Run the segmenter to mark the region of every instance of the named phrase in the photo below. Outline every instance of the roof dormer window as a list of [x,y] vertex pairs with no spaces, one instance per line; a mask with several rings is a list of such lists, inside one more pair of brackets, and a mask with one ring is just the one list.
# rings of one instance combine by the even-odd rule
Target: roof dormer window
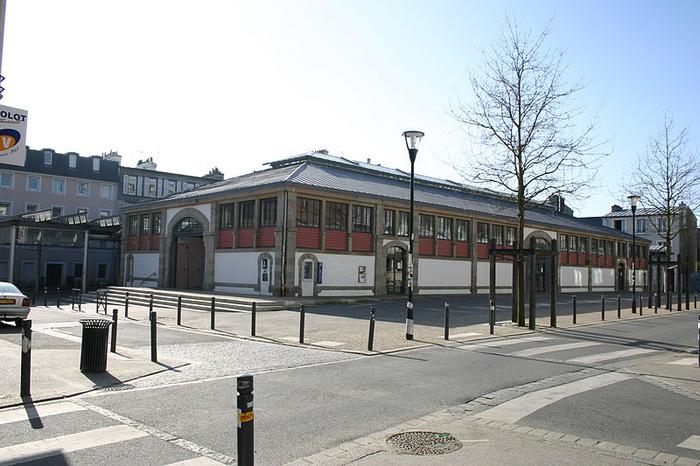
[[45,150],[44,153],[44,165],[52,165],[52,160],[53,152],[50,150]]
[[76,168],[77,166],[77,155],[75,154],[69,154],[69,168]]
[[100,171],[100,158],[98,157],[93,157],[93,171]]

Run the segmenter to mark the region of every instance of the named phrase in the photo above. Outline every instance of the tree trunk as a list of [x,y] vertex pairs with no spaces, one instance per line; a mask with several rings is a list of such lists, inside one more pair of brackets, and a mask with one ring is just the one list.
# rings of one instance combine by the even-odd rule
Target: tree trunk
[[[518,253],[517,258],[518,258],[517,265],[518,269],[517,276],[518,280],[517,293],[518,323],[518,326],[525,326],[525,271],[524,256],[522,253]],[[518,237],[518,247],[522,250],[525,244],[524,239],[525,207],[524,196],[518,199],[519,218]]]

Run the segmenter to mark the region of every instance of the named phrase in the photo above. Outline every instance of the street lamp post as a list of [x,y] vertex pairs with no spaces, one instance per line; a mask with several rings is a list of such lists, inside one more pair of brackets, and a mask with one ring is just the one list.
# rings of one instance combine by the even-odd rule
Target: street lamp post
[[408,295],[406,319],[406,340],[413,340],[413,255],[414,233],[414,165],[418,150],[418,146],[424,134],[422,131],[407,131],[403,133],[408,151],[411,165],[410,174],[410,198],[409,221],[409,244],[408,267]]
[[633,272],[632,281],[632,289],[633,293],[632,302],[632,312],[636,315],[636,210],[637,204],[640,198],[639,196],[633,194],[628,197],[632,212],[632,231],[633,235],[632,256],[632,268]]

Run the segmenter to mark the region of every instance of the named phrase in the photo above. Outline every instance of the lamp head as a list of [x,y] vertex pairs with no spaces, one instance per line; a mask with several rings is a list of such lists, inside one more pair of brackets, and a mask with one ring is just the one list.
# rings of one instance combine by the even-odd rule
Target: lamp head
[[417,150],[421,140],[424,135],[424,133],[420,131],[410,130],[412,131],[406,131],[403,133],[406,143],[407,149],[415,149]]
[[634,210],[637,206],[638,203],[640,199],[640,196],[638,195],[633,194],[633,195],[628,196],[629,203],[632,209]]

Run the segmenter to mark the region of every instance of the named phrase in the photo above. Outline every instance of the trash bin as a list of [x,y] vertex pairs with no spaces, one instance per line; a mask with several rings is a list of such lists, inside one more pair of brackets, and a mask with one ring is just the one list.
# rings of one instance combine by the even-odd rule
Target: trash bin
[[79,321],[83,325],[82,333],[81,354],[80,371],[85,373],[102,372],[106,371],[107,359],[108,333],[111,320],[103,319],[83,319]]

